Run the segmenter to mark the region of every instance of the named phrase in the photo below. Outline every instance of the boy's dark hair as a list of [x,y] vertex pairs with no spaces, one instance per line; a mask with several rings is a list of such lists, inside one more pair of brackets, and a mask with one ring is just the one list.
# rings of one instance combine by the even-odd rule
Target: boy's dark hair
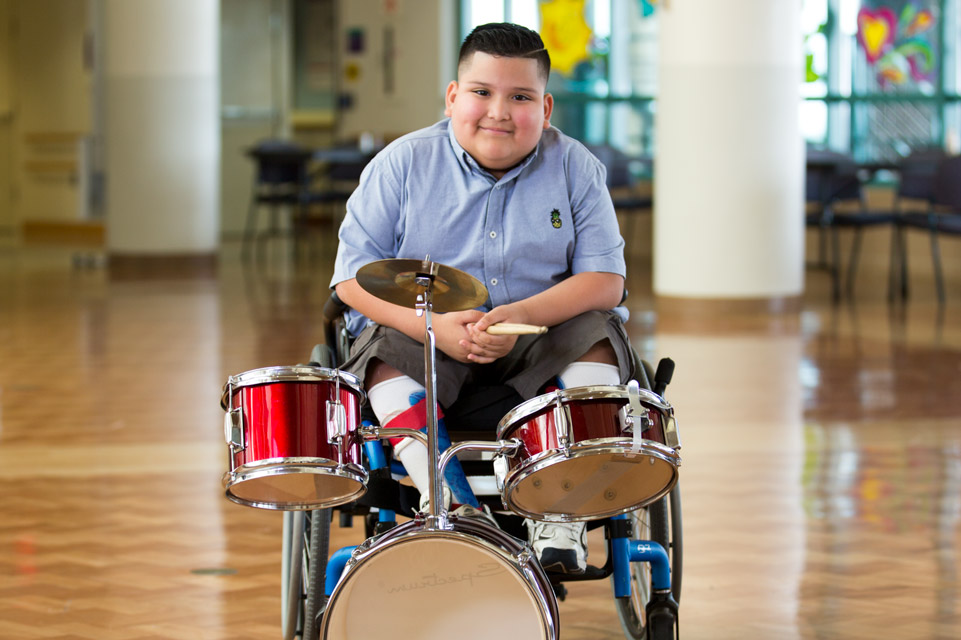
[[475,27],[462,43],[458,59],[458,69],[476,53],[485,53],[489,55],[503,57],[527,58],[537,60],[539,71],[546,81],[550,72],[550,57],[541,38],[538,33],[525,27],[510,23],[490,23]]

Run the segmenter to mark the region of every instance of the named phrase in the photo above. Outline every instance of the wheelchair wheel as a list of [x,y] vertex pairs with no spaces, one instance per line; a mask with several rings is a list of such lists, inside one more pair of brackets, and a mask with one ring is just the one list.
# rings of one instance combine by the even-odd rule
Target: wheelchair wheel
[[[671,575],[672,595],[679,603],[680,595],[683,552],[682,545],[680,497],[679,486],[675,485],[671,492],[665,497],[653,504],[628,514],[632,539],[644,539],[656,541],[666,549],[671,563]],[[649,564],[642,562],[633,562],[631,566],[631,596],[627,598],[616,598],[615,603],[622,628],[627,638],[638,640],[649,638],[646,611],[647,605],[651,598],[651,573]]]
[[319,635],[319,619],[323,613],[325,604],[324,587],[325,573],[329,549],[330,509],[284,512],[281,603],[283,640],[315,640]]

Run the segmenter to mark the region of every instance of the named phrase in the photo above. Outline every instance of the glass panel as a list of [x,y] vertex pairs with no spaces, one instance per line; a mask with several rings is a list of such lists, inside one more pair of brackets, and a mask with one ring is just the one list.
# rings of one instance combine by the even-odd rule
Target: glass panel
[[[801,10],[805,63],[799,112],[802,134],[810,141],[853,153],[861,160],[895,159],[912,147],[946,143],[950,149],[961,150],[961,99],[956,95],[961,84],[961,0],[802,0]],[[635,155],[652,154],[657,80],[658,16],[663,0],[461,0],[465,17],[465,31],[482,22],[503,19],[503,15],[546,34],[551,29],[564,34],[551,49],[554,71],[548,88],[555,96],[554,123],[567,133],[589,143],[608,143]]]
[[509,18],[511,22],[527,27],[536,31],[540,30],[540,19],[538,5],[538,0],[513,0],[509,5]]
[[476,26],[489,23],[498,22],[502,22],[505,20],[504,3],[494,0],[465,0],[466,9],[465,14],[468,23],[466,31],[462,35],[462,39]]
[[801,122],[802,134],[807,141],[820,145],[827,144],[828,118],[828,111],[827,104],[822,101],[804,101],[801,105]]
[[894,162],[910,153],[914,149],[940,144],[940,135],[941,119],[937,103],[907,100],[883,102],[864,102],[854,105],[855,129],[860,135],[853,140],[855,158],[860,161],[889,161]]

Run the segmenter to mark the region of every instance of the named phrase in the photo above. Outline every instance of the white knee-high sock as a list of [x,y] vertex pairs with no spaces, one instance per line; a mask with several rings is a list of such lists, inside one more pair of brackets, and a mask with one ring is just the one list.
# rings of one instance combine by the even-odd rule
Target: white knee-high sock
[[[424,387],[409,377],[402,376],[376,384],[368,390],[368,399],[380,425],[386,426],[389,421],[411,407],[411,396],[424,393]],[[427,448],[416,438],[406,438],[394,445],[394,456],[402,463],[415,486],[422,495],[429,491],[429,476],[428,471],[429,457]]]
[[566,389],[575,387],[597,385],[620,385],[620,376],[618,367],[614,365],[595,362],[584,362],[578,361],[572,363],[562,370],[558,376],[561,382],[562,387]]
[[[382,426],[391,427],[390,422],[396,419],[403,427],[426,431],[427,421],[424,387],[409,377],[402,376],[375,385],[367,392],[372,408]],[[429,494],[429,474],[430,456],[427,447],[419,440],[412,438],[392,438],[395,456],[404,466],[406,471],[423,498]],[[454,502],[478,506],[477,500],[472,491],[458,460],[454,457],[447,465],[443,480],[445,484],[445,496],[452,494]],[[442,453],[450,444],[440,409],[438,406],[438,446]]]

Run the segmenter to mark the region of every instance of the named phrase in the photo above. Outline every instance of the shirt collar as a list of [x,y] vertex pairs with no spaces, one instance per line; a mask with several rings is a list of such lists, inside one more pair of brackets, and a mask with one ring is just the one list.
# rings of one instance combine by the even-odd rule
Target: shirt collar
[[[449,140],[458,162],[463,168],[469,172],[477,172],[487,176],[493,177],[472,158],[469,153],[464,150],[457,140],[454,133],[451,120],[448,118],[447,124]],[[541,144],[540,140],[536,148],[520,163],[505,174],[500,180],[509,180],[515,178],[537,155]]]

